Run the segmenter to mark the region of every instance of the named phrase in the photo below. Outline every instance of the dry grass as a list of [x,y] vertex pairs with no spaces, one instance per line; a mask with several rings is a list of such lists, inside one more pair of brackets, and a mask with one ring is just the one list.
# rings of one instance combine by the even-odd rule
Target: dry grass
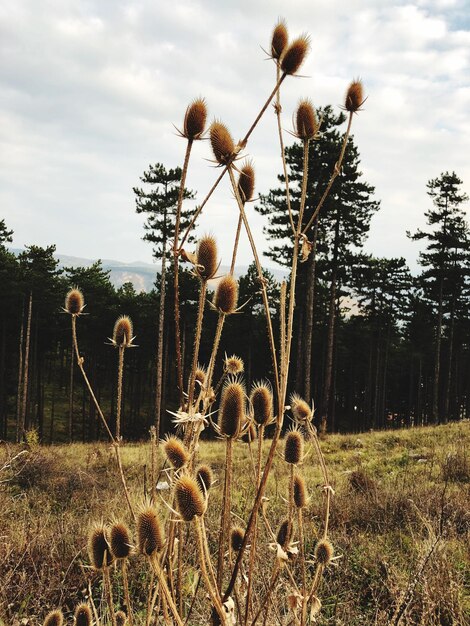
[[[329,436],[322,444],[336,493],[331,514],[330,538],[340,558],[337,565],[330,566],[321,588],[323,608],[318,624],[386,624],[426,548],[430,525],[436,534],[442,529],[442,538],[415,590],[403,624],[467,624],[470,610],[468,544],[470,533],[470,489],[459,460],[458,471],[449,471],[449,459],[464,452],[470,441],[470,425],[464,422],[445,426],[350,436]],[[96,599],[101,595],[101,579],[89,566],[86,547],[90,521],[119,519],[131,524],[114,467],[113,450],[106,444],[73,445],[33,448],[2,472],[0,573],[0,613],[9,625],[28,617],[28,624],[39,624],[49,610],[61,605],[69,619],[76,604],[86,598],[89,580]],[[234,472],[231,521],[234,526],[247,517],[253,496],[253,486],[247,471],[251,463],[248,445],[238,442],[234,448]],[[304,470],[311,499],[305,515],[305,540],[307,555],[313,551],[322,515],[321,474],[312,454],[305,461]],[[149,444],[123,446],[122,452],[124,469],[135,503],[143,499],[149,456]],[[288,476],[284,462],[278,458],[268,481],[269,518],[274,530],[284,518]],[[144,613],[147,591],[144,574],[146,567],[143,557],[134,556],[129,569],[131,591],[138,613]],[[199,457],[212,466],[219,483],[223,479],[224,449],[220,442],[202,442]],[[208,512],[209,544],[212,555],[217,553],[217,515],[221,491],[220,484],[211,493],[212,504]],[[197,577],[197,558],[193,539],[190,535],[187,549],[188,563],[184,573],[184,590],[189,596]],[[258,567],[270,572],[274,554],[263,549]],[[202,606],[196,605],[191,624],[204,624],[207,618]],[[1,465],[19,449],[3,447]],[[122,597],[120,572],[115,571],[118,595]],[[262,581],[255,586],[255,597],[264,594]],[[164,517],[168,515],[163,505],[156,502]]]

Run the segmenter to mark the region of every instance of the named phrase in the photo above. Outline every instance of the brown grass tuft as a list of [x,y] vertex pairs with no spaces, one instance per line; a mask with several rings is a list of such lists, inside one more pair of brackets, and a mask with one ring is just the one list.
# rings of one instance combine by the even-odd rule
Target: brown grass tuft
[[302,434],[297,430],[293,430],[288,432],[285,439],[285,443],[284,458],[286,462],[293,465],[298,465],[301,461],[303,456],[303,452],[304,440]]
[[219,410],[219,428],[222,435],[229,438],[234,438],[238,437],[245,417],[245,390],[243,385],[238,379],[234,379],[227,382],[224,386],[222,393],[221,402]]
[[103,565],[110,566],[113,560],[110,546],[107,539],[107,534],[105,526],[101,524],[93,528],[90,534],[88,547],[90,560],[93,567],[97,570],[101,570]]
[[208,465],[202,464],[196,470],[196,480],[202,492],[208,492],[213,484],[214,480],[212,469]]
[[188,476],[183,476],[176,482],[175,489],[175,493],[176,505],[179,512],[184,521],[189,522],[195,517],[200,517],[204,514],[206,505],[203,494],[196,480]]
[[306,507],[308,499],[306,486],[305,479],[299,475],[295,475],[293,487],[294,487],[294,502],[296,507],[300,509]]
[[169,436],[163,445],[164,450],[169,462],[175,469],[179,469],[185,466],[189,460],[189,453],[182,441],[178,438],[174,436]]
[[237,307],[238,295],[238,281],[230,274],[223,277],[218,284],[216,289],[213,303],[216,309],[227,315],[234,313]]
[[230,540],[231,544],[231,547],[234,552],[238,552],[241,548],[245,533],[244,529],[238,526],[233,528],[232,527]]
[[194,140],[200,139],[204,131],[207,118],[207,109],[205,101],[203,98],[196,99],[187,107],[184,120],[183,133],[187,139]]
[[124,559],[130,556],[131,548],[131,542],[129,530],[125,524],[121,523],[114,523],[110,530],[110,546],[112,554],[115,559]]
[[161,524],[157,511],[152,507],[144,507],[139,513],[137,519],[137,539],[139,551],[146,556],[150,556],[156,552],[160,552],[164,546],[164,536]]
[[210,141],[214,156],[217,162],[224,165],[230,163],[233,159],[235,149],[235,145],[232,137],[226,126],[219,121],[214,121],[211,125],[209,133],[210,135]]
[[271,54],[274,59],[279,59],[286,48],[288,44],[288,33],[286,24],[284,20],[279,20],[274,29],[272,34],[271,45]]
[[198,245],[196,253],[197,273],[204,280],[208,280],[214,277],[218,267],[218,261],[217,259],[218,255],[216,242],[214,237],[207,235],[200,239]]
[[328,564],[332,559],[334,555],[334,551],[333,547],[331,543],[328,539],[321,539],[316,545],[314,554],[317,561],[324,566]]
[[272,418],[273,410],[273,399],[272,390],[269,385],[263,383],[259,383],[253,386],[250,396],[250,401],[252,409],[254,422],[260,426],[269,424]]
[[363,90],[363,86],[361,80],[352,81],[348,88],[345,99],[345,109],[350,112],[356,112],[360,110],[360,108],[364,101]]
[[127,316],[121,316],[116,320],[114,327],[112,341],[115,346],[120,347],[120,346],[127,347],[132,345],[133,333],[133,327],[131,319]]
[[319,129],[315,110],[310,100],[306,99],[300,101],[295,116],[294,130],[296,136],[303,141],[307,141],[313,139],[317,133]]
[[286,74],[290,75],[294,74],[298,71],[305,59],[310,47],[309,36],[303,35],[292,42],[285,51],[280,60],[282,71]]
[[75,622],[75,626],[92,626],[92,613],[90,608],[88,604],[82,603],[77,606],[74,613]]
[[238,192],[243,203],[250,201],[253,198],[255,185],[255,173],[253,165],[251,161],[246,161],[242,167],[240,171],[240,175],[238,181]]
[[65,309],[69,314],[77,316],[81,314],[85,306],[83,293],[79,288],[75,287],[75,288],[70,289],[66,295],[65,302]]
[[44,626],[62,626],[64,619],[63,614],[61,610],[53,610],[47,615],[44,621]]

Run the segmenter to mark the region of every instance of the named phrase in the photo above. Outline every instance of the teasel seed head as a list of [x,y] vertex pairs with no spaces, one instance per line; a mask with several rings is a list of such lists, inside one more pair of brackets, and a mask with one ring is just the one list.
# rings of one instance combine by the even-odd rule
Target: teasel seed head
[[354,113],[360,110],[360,106],[361,107],[365,100],[363,93],[363,86],[361,80],[353,80],[349,86],[346,95],[344,108],[348,111]]
[[285,550],[289,544],[290,540],[291,530],[291,525],[289,524],[289,520],[285,519],[281,524],[278,530],[276,538],[277,543]]
[[236,310],[238,298],[238,283],[232,275],[228,274],[221,279],[216,287],[213,305],[218,311],[223,313],[226,315],[233,314]]
[[189,460],[189,453],[186,448],[183,442],[178,438],[174,436],[169,436],[163,445],[164,450],[168,460],[172,466],[176,469],[180,469],[186,465]]
[[309,37],[303,34],[302,36],[293,41],[287,48],[280,59],[281,68],[284,73],[290,75],[294,74],[298,71],[305,59],[310,47]]
[[334,555],[334,551],[333,547],[331,543],[328,539],[321,539],[316,545],[314,553],[316,560],[321,564],[325,566],[331,561]]
[[197,481],[189,476],[183,476],[176,481],[175,490],[175,496],[177,509],[184,521],[188,522],[192,521],[195,517],[201,517],[204,513],[206,508],[206,504],[204,496],[199,486]]
[[231,533],[231,547],[234,552],[238,552],[242,545],[245,533],[245,532],[241,527],[237,526],[232,528]]
[[284,458],[287,463],[294,465],[298,464],[302,461],[303,453],[304,440],[302,434],[297,430],[293,430],[288,432],[285,439],[285,443]]
[[101,570],[105,566],[111,565],[113,558],[107,535],[107,530],[103,523],[94,527],[91,531],[89,538],[89,543],[88,547],[90,560],[93,567],[97,570]]
[[264,383],[258,383],[253,386],[250,397],[250,401],[252,409],[254,422],[259,426],[266,426],[272,420],[273,410],[273,396],[271,387]]
[[196,99],[187,107],[184,119],[183,134],[187,139],[194,140],[200,139],[204,132],[207,118],[207,109],[205,101],[203,98]]
[[286,48],[288,44],[288,33],[286,24],[284,20],[279,20],[274,29],[272,34],[271,45],[271,54],[273,59],[279,59]]
[[295,393],[291,395],[290,401],[292,413],[295,421],[300,424],[311,421],[313,417],[313,413],[312,409],[306,401],[301,398],[298,394]]
[[213,484],[214,480],[212,469],[207,464],[201,464],[196,470],[196,480],[199,486],[202,493],[208,492]]
[[146,556],[150,556],[161,551],[164,546],[164,535],[161,523],[156,509],[150,506],[146,506],[138,513],[137,520],[137,540],[139,551]]
[[227,373],[234,375],[244,372],[244,363],[242,359],[235,355],[225,358],[224,367]]
[[196,255],[196,261],[197,265],[196,270],[202,280],[208,280],[214,277],[218,268],[218,262],[217,257],[218,253],[215,238],[209,235],[206,235],[199,240]]
[[198,365],[196,369],[195,376],[195,380],[201,387],[205,384],[206,376],[206,372],[205,370],[202,366]]
[[219,412],[219,419],[218,424],[221,434],[229,438],[234,438],[238,437],[245,417],[245,390],[243,385],[238,379],[234,378],[226,382],[223,388]]
[[127,316],[121,316],[116,320],[113,331],[112,342],[115,347],[122,347],[127,348],[132,346],[133,336],[133,327],[131,319]]
[[238,181],[238,192],[243,203],[244,204],[252,199],[254,194],[255,182],[255,173],[253,165],[251,161],[246,161],[242,167],[240,171],[240,175]]
[[235,149],[235,145],[232,137],[226,126],[221,122],[216,120],[211,124],[209,133],[211,145],[216,161],[220,164],[224,165],[230,163],[233,159]]
[[44,626],[62,626],[64,619],[62,611],[59,608],[58,610],[54,610],[49,613],[46,617],[44,621]]
[[307,504],[308,499],[306,486],[305,479],[301,476],[296,474],[294,477],[293,492],[294,490],[294,500],[295,506],[299,509],[305,508]]
[[68,313],[74,316],[77,316],[81,314],[85,306],[84,297],[82,291],[78,287],[74,287],[67,292],[65,300],[65,305],[64,310]]
[[299,102],[295,116],[295,122],[294,124],[295,134],[300,140],[307,141],[313,139],[318,132],[319,128],[316,115],[315,110],[310,100],[304,99]]
[[125,524],[119,522],[112,524],[109,535],[110,542],[109,540],[112,556],[116,559],[123,559],[128,558],[131,552],[131,542],[129,530]]
[[82,603],[77,606],[74,613],[75,622],[75,626],[92,626],[92,613],[90,608],[88,604]]
[[127,616],[124,611],[120,610],[116,612],[115,616],[116,626],[125,626],[127,623]]

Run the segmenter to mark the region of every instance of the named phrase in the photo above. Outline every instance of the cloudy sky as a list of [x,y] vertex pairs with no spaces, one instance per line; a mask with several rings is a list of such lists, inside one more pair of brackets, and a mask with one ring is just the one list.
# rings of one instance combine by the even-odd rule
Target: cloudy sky
[[[446,170],[455,170],[464,181],[464,189],[470,193],[470,0],[422,0],[413,3],[396,0],[252,0],[248,1],[184,0],[169,2],[154,0],[1,0],[0,11],[0,215],[15,232],[14,245],[57,243],[58,253],[84,257],[151,262],[151,247],[141,240],[143,217],[135,213],[132,188],[150,163],[161,162],[170,168],[181,164],[185,143],[176,137],[173,125],[180,126],[186,106],[195,96],[205,96],[212,117],[223,119],[236,139],[242,137],[273,85],[274,68],[260,48],[268,47],[272,28],[279,17],[286,18],[291,36],[309,32],[313,49],[301,72],[307,77],[286,80],[283,87],[284,127],[289,130],[292,112],[300,97],[310,97],[316,105],[341,105],[349,80],[361,76],[368,96],[364,112],[355,117],[353,131],[360,151],[365,179],[374,186],[383,208],[373,218],[367,250],[381,256],[404,256],[415,269],[418,244],[408,241],[404,231],[424,225],[423,211],[429,206],[425,182]],[[259,192],[274,187],[280,167],[273,112],[269,110],[248,144],[248,151],[256,165]],[[200,221],[200,230],[216,233],[227,263],[237,213],[226,181],[219,188]],[[188,182],[202,200],[218,172],[211,166],[208,141],[197,143]],[[251,215],[256,240],[263,249],[262,216]],[[240,257],[242,264],[251,260],[247,242],[243,240]]]

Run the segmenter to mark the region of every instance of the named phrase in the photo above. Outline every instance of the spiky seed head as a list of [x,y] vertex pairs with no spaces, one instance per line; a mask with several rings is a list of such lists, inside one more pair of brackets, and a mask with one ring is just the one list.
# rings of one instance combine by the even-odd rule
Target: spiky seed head
[[296,136],[304,141],[306,141],[314,138],[318,131],[318,125],[315,110],[310,100],[306,99],[300,101],[295,116],[295,132]]
[[227,373],[234,375],[244,372],[244,363],[242,359],[235,355],[231,356],[226,358],[224,364],[225,369]]
[[74,613],[75,622],[75,626],[92,626],[92,613],[90,608],[88,604],[82,603],[77,606]]
[[120,316],[116,321],[114,327],[112,341],[113,345],[126,348],[132,345],[133,333],[133,327],[131,319],[127,316]]
[[208,280],[214,277],[218,267],[218,263],[217,256],[218,256],[215,238],[209,235],[206,235],[199,240],[196,255],[196,261],[197,265],[196,269],[199,276],[204,280]]
[[115,616],[116,626],[125,626],[127,623],[127,616],[124,611],[120,610],[115,614]]
[[290,542],[291,528],[291,524],[289,524],[289,520],[285,519],[282,522],[278,530],[276,538],[277,543],[285,550]]
[[245,415],[245,390],[243,385],[238,379],[234,379],[228,381],[224,386],[222,393],[221,402],[219,410],[219,426],[221,434],[229,438],[235,438],[239,436]]
[[313,417],[313,412],[309,404],[298,395],[294,393],[291,397],[290,401],[292,413],[296,422],[301,424],[311,420]]
[[272,418],[273,408],[273,397],[271,387],[263,383],[259,383],[253,387],[250,397],[250,400],[253,412],[253,420],[260,426],[264,426],[270,422]]
[[251,443],[251,442],[256,440],[257,436],[257,432],[256,428],[252,422],[250,422],[246,428],[246,429],[242,437],[242,441],[245,443]]
[[299,69],[304,61],[309,50],[310,44],[308,36],[302,34],[302,36],[293,41],[287,48],[280,59],[281,68],[284,73],[290,75],[295,74]]
[[271,54],[274,59],[279,59],[286,48],[288,44],[288,33],[286,24],[284,20],[279,20],[279,21],[274,28],[272,35],[271,44]]
[[294,475],[293,493],[295,506],[300,509],[305,507],[307,504],[307,492],[305,480],[302,476],[298,475]]
[[238,295],[238,283],[230,274],[223,277],[219,282],[216,288],[213,304],[219,311],[227,315],[234,313],[237,307]]
[[201,387],[205,384],[206,376],[206,372],[204,368],[198,365],[198,366],[195,373],[195,381],[199,383]]
[[238,526],[231,529],[231,547],[234,552],[238,552],[242,545],[245,533],[245,531],[240,527]]
[[344,106],[346,110],[353,113],[359,111],[361,106],[364,101],[363,90],[363,86],[361,80],[355,80],[350,83],[347,91],[345,99],[345,104]]
[[93,528],[89,536],[89,543],[88,547],[90,560],[93,567],[97,570],[101,570],[104,564],[106,566],[110,566],[113,560],[111,549],[107,537],[107,528],[103,525],[98,525]]
[[187,139],[194,140],[200,139],[204,131],[207,118],[207,109],[205,101],[203,98],[196,99],[187,107],[184,119],[183,134]]
[[49,612],[44,621],[44,626],[62,626],[64,619],[62,611],[59,608],[58,610],[54,610],[50,612]]
[[238,192],[243,203],[244,204],[252,199],[254,194],[255,182],[255,173],[254,168],[252,162],[248,161],[241,167],[240,174],[238,181]]
[[216,161],[220,164],[228,164],[233,158],[235,146],[232,136],[226,126],[221,122],[216,120],[211,125],[209,133],[211,145]]
[[169,436],[163,445],[165,453],[170,463],[175,469],[179,469],[185,466],[189,459],[189,453],[186,448],[183,442],[178,438],[174,436]]
[[199,486],[197,481],[189,476],[183,476],[176,481],[175,490],[175,496],[177,508],[183,520],[187,522],[192,521],[195,516],[200,517],[204,514],[206,506],[204,496]]
[[286,435],[285,442],[284,458],[287,463],[295,465],[299,464],[301,462],[303,455],[303,450],[304,440],[302,434],[297,430],[292,430]]
[[328,539],[321,539],[316,545],[314,554],[316,559],[319,563],[323,565],[327,565],[332,559],[334,555],[334,549],[331,543]]
[[131,549],[131,542],[129,530],[125,524],[121,523],[114,523],[111,527],[109,535],[111,552],[115,559],[124,559],[130,556]]
[[137,520],[137,540],[139,551],[146,556],[150,556],[156,552],[160,552],[164,546],[164,535],[161,523],[156,509],[150,506],[146,506],[138,513]]
[[72,315],[77,316],[81,314],[83,310],[85,305],[84,298],[82,291],[78,288],[74,287],[67,292],[65,300],[65,309],[68,313]]
[[196,471],[196,480],[200,488],[202,493],[208,492],[213,484],[214,479],[212,469],[207,465],[203,464],[198,467]]

